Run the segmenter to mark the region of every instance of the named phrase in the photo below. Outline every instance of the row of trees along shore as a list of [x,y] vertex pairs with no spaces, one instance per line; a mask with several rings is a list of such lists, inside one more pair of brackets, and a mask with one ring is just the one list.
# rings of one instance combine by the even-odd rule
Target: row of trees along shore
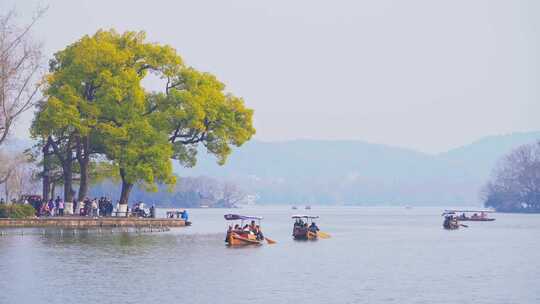
[[485,206],[494,208],[498,211],[505,212],[525,212],[536,213],[540,212],[540,142],[524,145],[519,147],[501,159],[498,165],[493,171],[491,180],[488,182],[483,191],[484,201]]
[[[251,138],[255,132],[252,122],[253,110],[246,107],[243,100],[225,91],[225,85],[212,74],[199,71],[185,64],[180,55],[171,46],[146,42],[145,32],[131,32],[119,33],[113,30],[100,30],[92,36],[86,36],[56,53],[50,63],[49,72],[44,79],[43,100],[37,103],[37,110],[31,126],[31,135],[38,143],[35,148],[39,151],[42,168],[43,197],[47,201],[57,181],[53,180],[55,168],[60,168],[64,199],[67,203],[75,199],[82,201],[88,194],[91,174],[115,174],[121,181],[121,193],[119,202],[122,210],[127,206],[130,193],[135,184],[149,190],[156,190],[158,184],[173,185],[177,181],[172,169],[172,159],[187,167],[194,166],[197,158],[198,145],[202,145],[208,153],[215,155],[220,164],[224,164],[233,146],[240,146]],[[162,86],[159,91],[148,91],[141,83],[148,77]],[[73,189],[78,184],[78,192]]]

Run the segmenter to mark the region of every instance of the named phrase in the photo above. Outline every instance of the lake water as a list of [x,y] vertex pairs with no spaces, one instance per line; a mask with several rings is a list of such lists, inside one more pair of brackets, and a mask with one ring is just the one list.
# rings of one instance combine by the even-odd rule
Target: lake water
[[296,242],[291,239],[292,223],[290,216],[298,211],[283,206],[238,209],[234,212],[265,216],[263,227],[266,236],[276,240],[278,244],[236,249],[224,246],[225,222],[222,215],[229,210],[207,209],[189,210],[193,226],[160,233],[126,233],[105,231],[69,231],[29,229],[4,230],[0,240],[0,303],[218,303],[459,303],[540,303],[540,215],[494,214],[496,221],[481,223],[466,222],[470,227],[452,231],[442,230],[442,208],[380,208],[346,207],[326,208],[314,206],[309,213],[322,216],[317,222],[322,230],[330,234],[333,238],[311,242]]

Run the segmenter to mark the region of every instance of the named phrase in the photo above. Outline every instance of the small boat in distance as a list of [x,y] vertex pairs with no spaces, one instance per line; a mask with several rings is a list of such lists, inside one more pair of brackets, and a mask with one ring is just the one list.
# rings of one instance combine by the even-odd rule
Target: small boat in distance
[[[260,222],[262,219],[262,217],[256,216],[246,216],[235,214],[226,214],[224,216],[225,220],[230,221],[236,221],[235,225],[230,224],[228,228],[226,236],[225,241],[228,246],[262,245],[265,239],[260,229]],[[250,221],[249,224],[244,225],[244,221]]]
[[306,205],[305,208],[307,210],[311,210],[311,206],[310,205]]
[[296,240],[318,240],[318,235],[319,229],[312,220],[319,218],[318,216],[302,215],[293,215],[291,218],[295,220],[293,228],[293,238]]
[[[445,210],[445,213],[452,214],[456,214],[461,213],[458,217],[457,215],[458,220],[463,221],[495,221],[495,218],[490,218],[486,215],[489,213],[493,213],[495,211],[483,210]],[[471,216],[467,215],[467,213],[473,213]]]
[[449,230],[454,230],[459,229],[460,225],[458,220],[454,213],[450,212],[446,212],[441,215],[444,216],[443,227],[443,228]]
[[292,210],[297,210],[298,209],[297,206],[292,206]]

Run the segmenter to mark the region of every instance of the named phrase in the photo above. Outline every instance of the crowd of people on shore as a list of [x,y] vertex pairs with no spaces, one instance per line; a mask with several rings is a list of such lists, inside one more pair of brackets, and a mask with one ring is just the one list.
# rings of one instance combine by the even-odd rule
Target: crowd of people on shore
[[54,199],[52,198],[47,201],[42,200],[40,196],[30,197],[24,199],[22,203],[32,205],[36,211],[36,217],[54,217],[68,215],[95,217],[126,216],[131,215],[139,217],[155,217],[155,206],[152,206],[148,212],[145,211],[143,202],[135,203],[132,208],[127,208],[127,210],[123,212],[118,211],[120,210],[118,201],[115,208],[111,199],[106,197],[95,198],[91,199],[87,197],[82,201],[73,200],[71,204],[68,204],[58,196]]

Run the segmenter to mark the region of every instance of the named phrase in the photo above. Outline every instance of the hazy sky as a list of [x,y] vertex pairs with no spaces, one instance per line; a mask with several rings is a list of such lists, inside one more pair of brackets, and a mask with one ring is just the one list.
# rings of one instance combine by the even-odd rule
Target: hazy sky
[[[248,106],[255,109],[256,138],[262,140],[282,140],[303,138],[324,139],[355,139],[406,147],[428,152],[437,152],[468,143],[483,136],[540,129],[540,48],[540,1],[482,1],[470,0],[439,1],[337,0],[327,1],[303,0],[243,1],[207,0],[187,1],[24,1],[0,0],[0,11],[15,7],[24,22],[39,3],[49,5],[48,15],[35,26],[35,35],[44,42],[48,56],[80,38],[83,34],[92,34],[100,28],[115,28],[119,30],[146,30],[150,41],[170,44],[178,50],[188,64],[217,75],[234,94],[244,97]],[[17,136],[25,137],[31,114],[19,122]]]

